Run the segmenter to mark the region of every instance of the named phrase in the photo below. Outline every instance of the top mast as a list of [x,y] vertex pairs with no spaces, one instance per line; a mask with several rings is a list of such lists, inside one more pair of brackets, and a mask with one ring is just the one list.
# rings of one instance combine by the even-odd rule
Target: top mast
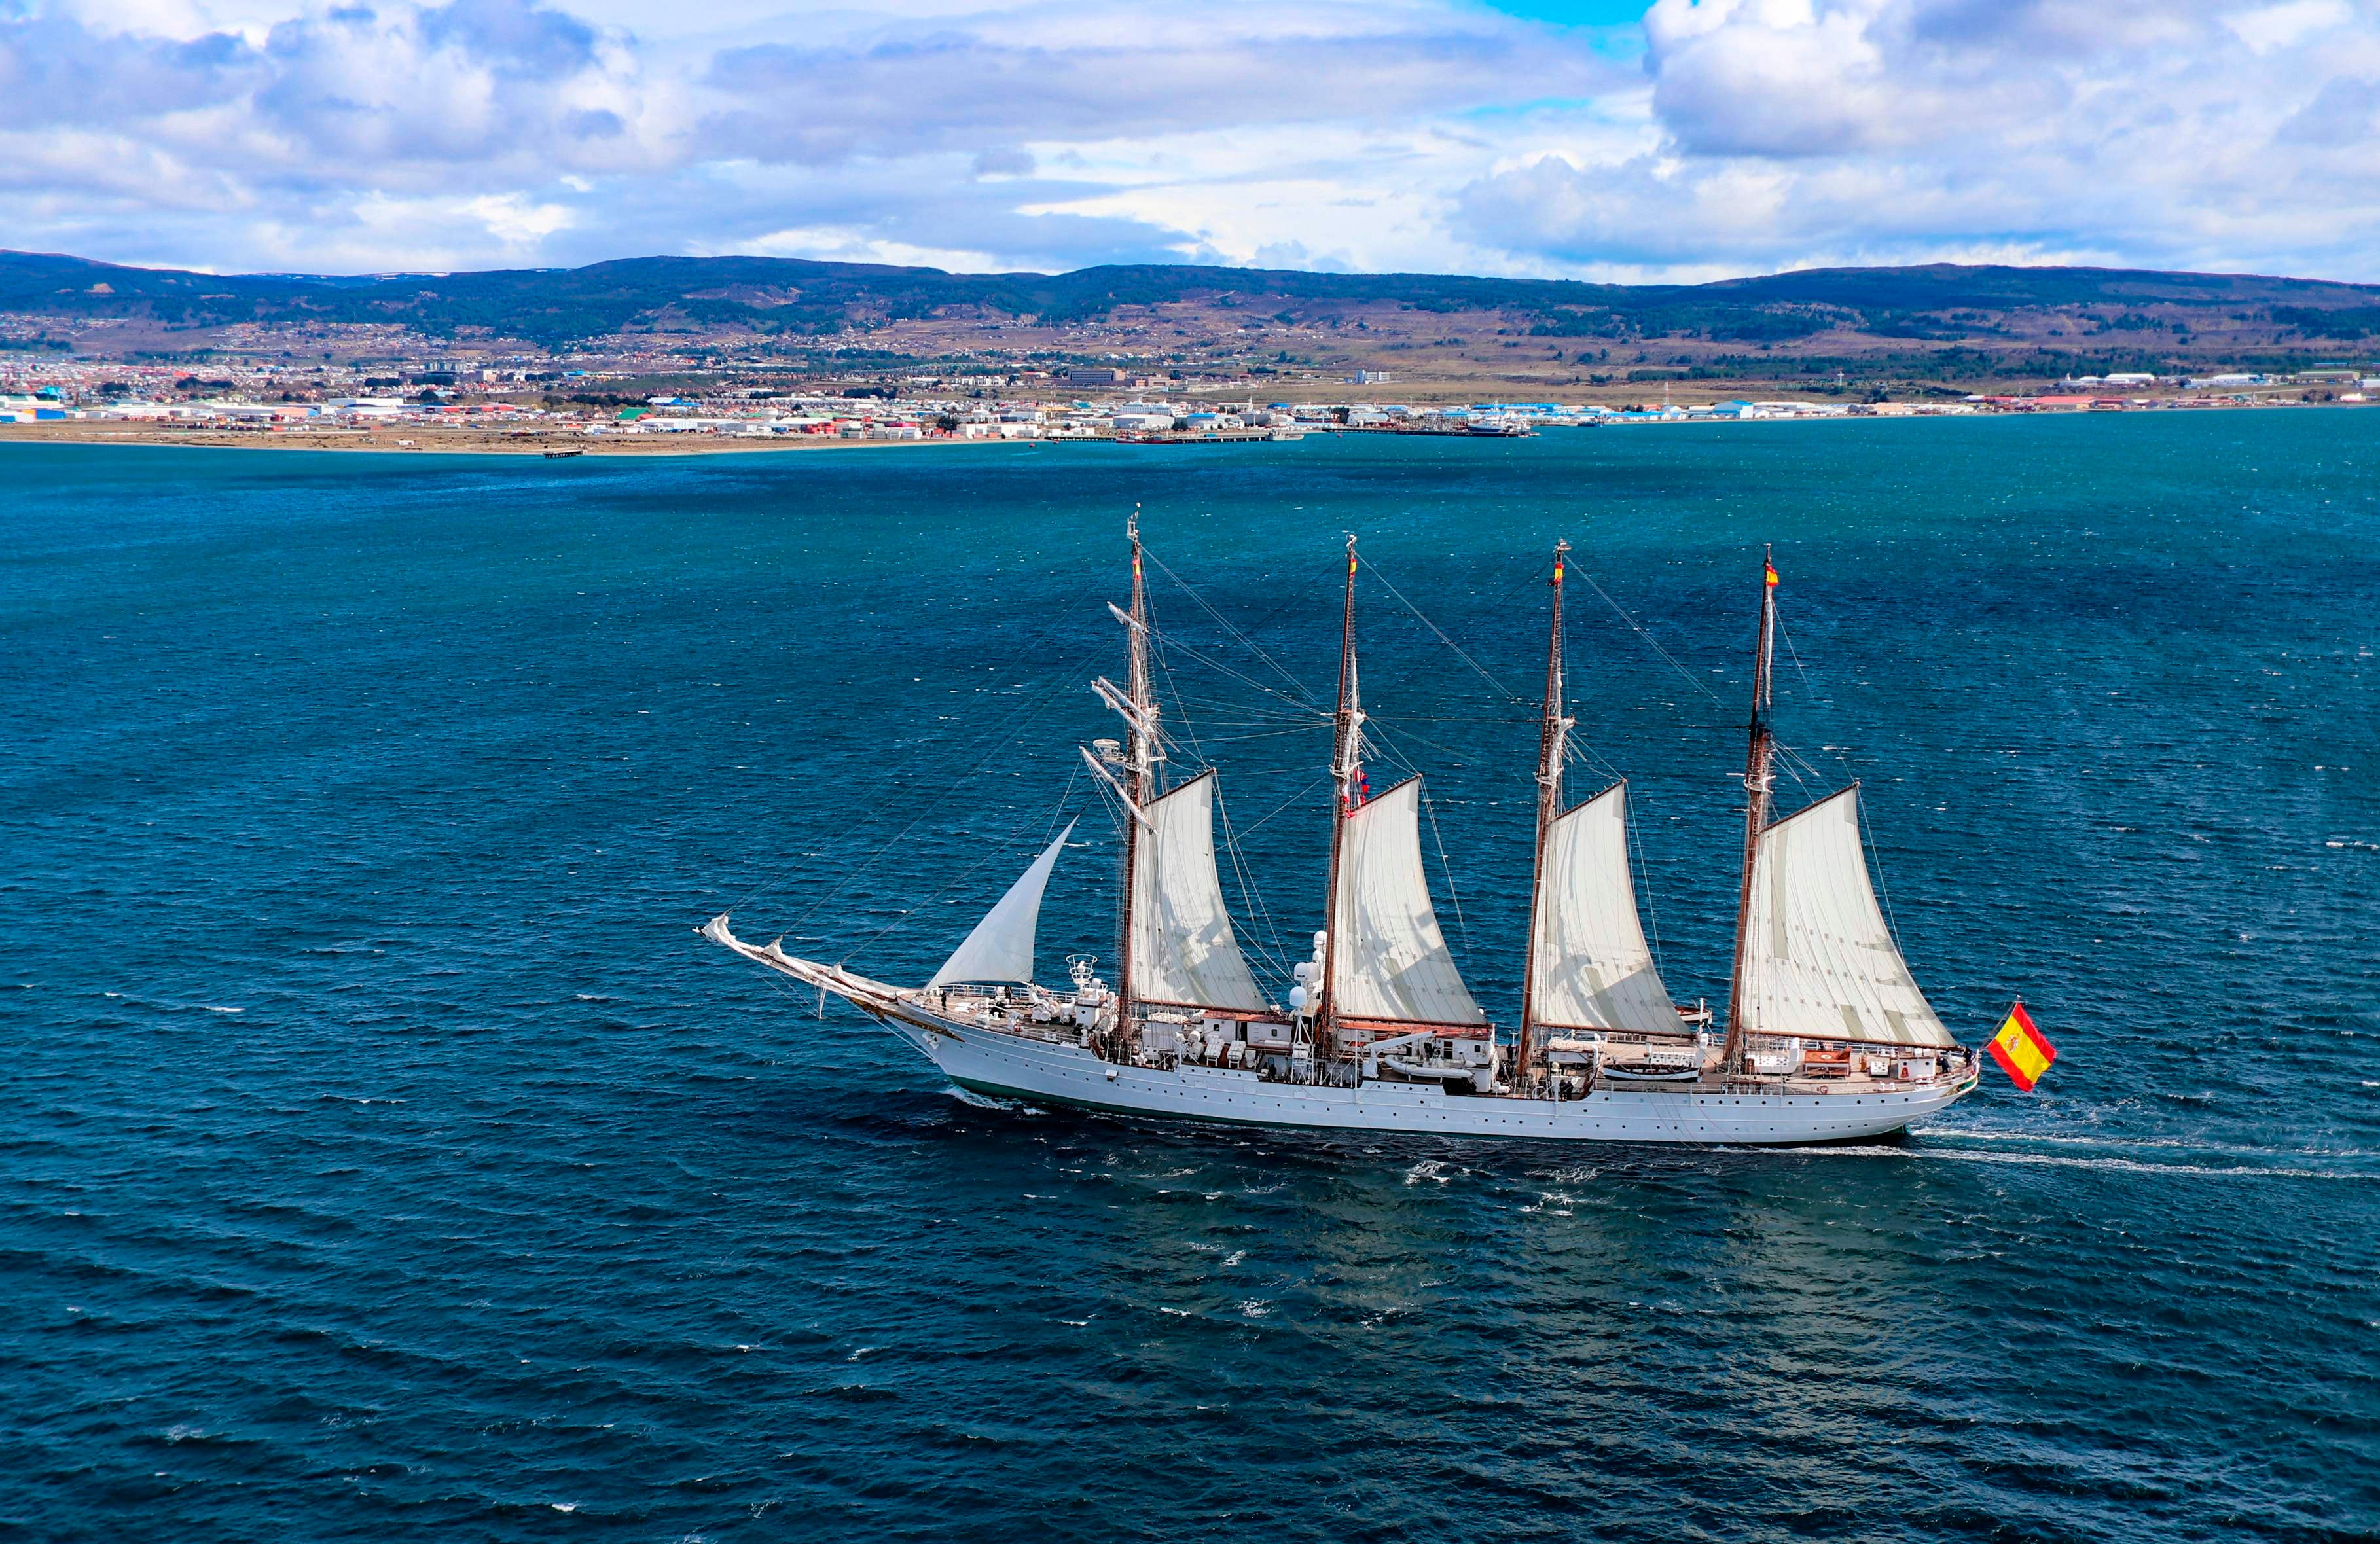
[[1746,935],[1757,842],[1767,824],[1771,801],[1773,737],[1767,717],[1771,699],[1771,663],[1774,626],[1774,590],[1779,580],[1773,565],[1773,548],[1765,548],[1762,598],[1744,791],[1748,806],[1723,1068],[1730,1076],[1740,1072],[1745,1051],[1742,983],[1748,942]]
[[1514,1089],[1525,1088],[1532,1066],[1537,914],[1543,903],[1545,854],[1549,834],[1561,811],[1563,766],[1567,734],[1573,721],[1564,715],[1565,689],[1563,675],[1563,589],[1568,541],[1556,541],[1551,579],[1552,600],[1539,761],[1536,776],[1538,788],[1530,928],[1524,976],[1524,993],[1512,1080]]
[[1141,811],[1155,794],[1156,764],[1161,754],[1157,736],[1158,708],[1153,696],[1148,657],[1148,620],[1137,505],[1126,529],[1132,551],[1132,596],[1128,625],[1128,712],[1124,714],[1130,737],[1124,774],[1131,812],[1123,822],[1119,931],[1119,966],[1113,1033],[1119,1045],[1128,1043],[1133,1005],[1132,915]]
[[1148,615],[1136,505],[1127,529],[1133,551],[1133,574],[1130,638],[1129,699],[1137,717],[1134,731],[1130,789],[1135,802],[1144,807],[1156,795],[1156,763],[1163,759],[1157,740],[1158,706],[1154,698],[1148,655]]
[[1335,957],[1338,945],[1338,906],[1345,825],[1362,795],[1361,728],[1365,716],[1361,711],[1354,643],[1354,590],[1357,564],[1355,536],[1347,536],[1347,562],[1333,755],[1331,772],[1334,787],[1333,821],[1325,914],[1327,927],[1320,1000],[1315,1018],[1318,1058],[1335,1053],[1336,991]]

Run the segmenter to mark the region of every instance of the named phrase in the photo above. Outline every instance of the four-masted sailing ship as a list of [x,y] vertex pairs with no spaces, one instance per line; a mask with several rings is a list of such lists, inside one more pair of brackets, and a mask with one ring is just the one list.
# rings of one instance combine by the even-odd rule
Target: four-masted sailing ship
[[1745,786],[1746,814],[1732,974],[1723,1038],[1711,1034],[1708,1012],[1674,1003],[1645,942],[1630,868],[1624,781],[1566,808],[1563,774],[1572,721],[1565,712],[1562,623],[1566,542],[1553,552],[1551,623],[1539,740],[1534,881],[1520,1023],[1506,1039],[1468,991],[1438,923],[1422,857],[1418,775],[1371,795],[1356,647],[1356,551],[1349,539],[1331,774],[1335,789],[1322,928],[1281,1005],[1262,991],[1239,944],[1215,857],[1215,769],[1165,784],[1169,756],[1150,673],[1151,626],[1135,518],[1130,610],[1110,605],[1126,633],[1126,683],[1092,683],[1124,731],[1081,752],[1117,813],[1123,846],[1116,982],[1111,988],[1078,955],[1068,990],[1034,982],[1035,932],[1043,894],[1073,825],[1052,841],[924,986],[901,987],[736,938],[722,913],[700,930],[735,953],[852,1003],[908,1041],[962,1087],[988,1096],[1137,1115],[1311,1128],[1633,1142],[1787,1144],[1876,1138],[1943,1109],[1976,1086],[1976,1058],[1947,1030],[1914,981],[1876,901],[1864,851],[1856,784],[1773,819],[1775,743],[1768,723],[1777,575],[1765,558]]

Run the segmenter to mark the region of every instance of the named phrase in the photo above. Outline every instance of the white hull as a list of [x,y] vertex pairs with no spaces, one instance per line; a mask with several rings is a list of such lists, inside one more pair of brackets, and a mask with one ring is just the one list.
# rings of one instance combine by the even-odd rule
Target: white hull
[[980,1094],[1118,1113],[1232,1124],[1344,1131],[1427,1133],[1439,1136],[1643,1143],[1792,1145],[1871,1139],[1892,1134],[1949,1106],[1976,1085],[1973,1075],[1951,1083],[1861,1094],[1736,1094],[1696,1088],[1594,1091],[1580,1099],[1555,1101],[1448,1093],[1435,1083],[1370,1082],[1346,1088],[1269,1082],[1251,1071],[1188,1064],[1164,1069],[1107,1063],[1081,1046],[1040,1041],[990,1029],[942,1027],[929,1031],[891,1019],[887,1022],[959,1085]]
[[1670,1144],[1792,1145],[1855,1141],[1887,1137],[1946,1108],[1976,1087],[1976,1073],[1939,1082],[1835,1093],[1791,1090],[1740,1093],[1700,1088],[1597,1090],[1581,1099],[1552,1100],[1449,1093],[1435,1084],[1376,1081],[1349,1088],[1267,1081],[1253,1071],[1185,1064],[1168,1068],[1111,1063],[1077,1042],[953,1022],[927,1010],[913,995],[856,975],[735,940],[722,917],[703,930],[706,936],[769,967],[844,997],[927,1056],[957,1085],[982,1095],[1126,1115],[1317,1130],[1417,1133],[1443,1137]]

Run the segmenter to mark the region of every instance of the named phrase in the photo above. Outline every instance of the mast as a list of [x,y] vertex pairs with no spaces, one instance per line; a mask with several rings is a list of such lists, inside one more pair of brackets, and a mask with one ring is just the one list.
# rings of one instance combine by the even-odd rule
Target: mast
[[1327,929],[1320,999],[1314,1017],[1318,1059],[1335,1052],[1336,984],[1335,957],[1339,946],[1338,908],[1345,828],[1361,789],[1361,725],[1365,719],[1360,708],[1354,638],[1354,587],[1357,565],[1355,536],[1347,536],[1347,564],[1331,777],[1334,784],[1333,819],[1325,913]]
[[1747,933],[1755,857],[1771,803],[1773,738],[1767,717],[1771,699],[1771,663],[1774,626],[1774,590],[1779,580],[1773,565],[1773,548],[1765,548],[1762,596],[1744,789],[1747,804],[1745,835],[1723,1068],[1730,1076],[1740,1073],[1745,1050],[1742,982],[1748,945]]
[[1573,721],[1564,716],[1563,643],[1563,589],[1568,541],[1557,541],[1550,583],[1552,597],[1539,761],[1536,775],[1538,788],[1529,935],[1524,961],[1523,1003],[1511,1082],[1515,1090],[1526,1089],[1532,1061],[1538,914],[1543,904],[1545,857],[1549,834],[1561,811],[1563,761],[1567,733]]
[[1127,724],[1130,741],[1123,778],[1134,815],[1123,821],[1118,932],[1119,967],[1112,1035],[1119,1050],[1130,1044],[1133,1001],[1133,900],[1135,894],[1141,820],[1137,814],[1153,797],[1159,748],[1156,732],[1158,711],[1152,690],[1148,645],[1148,625],[1137,505],[1126,529],[1132,550],[1132,602],[1127,625],[1128,642]]

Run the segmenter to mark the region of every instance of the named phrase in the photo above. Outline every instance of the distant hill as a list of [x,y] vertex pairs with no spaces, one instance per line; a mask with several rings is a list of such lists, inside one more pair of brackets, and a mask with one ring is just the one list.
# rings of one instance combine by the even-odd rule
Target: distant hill
[[984,323],[1008,319],[1053,327],[1148,307],[1257,308],[1268,320],[1328,321],[1334,313],[1369,309],[1497,314],[1518,334],[1545,339],[1694,337],[1715,344],[1783,345],[1827,332],[1940,344],[2011,338],[2011,318],[2089,311],[2094,327],[2189,331],[2192,315],[2266,325],[2271,337],[2347,342],[2380,336],[2380,286],[2274,277],[2082,268],[1934,265],[1915,267],[1811,270],[1693,286],[1621,286],[1425,274],[1353,274],[1190,266],[1110,266],[1061,274],[962,274],[929,269],[748,257],[625,259],[577,268],[376,276],[223,275],[110,265],[67,256],[0,251],[0,311],[71,319],[122,318],[177,328],[285,321],[403,324],[436,337],[471,329],[550,346],[639,329],[826,338],[856,325],[934,318]]

